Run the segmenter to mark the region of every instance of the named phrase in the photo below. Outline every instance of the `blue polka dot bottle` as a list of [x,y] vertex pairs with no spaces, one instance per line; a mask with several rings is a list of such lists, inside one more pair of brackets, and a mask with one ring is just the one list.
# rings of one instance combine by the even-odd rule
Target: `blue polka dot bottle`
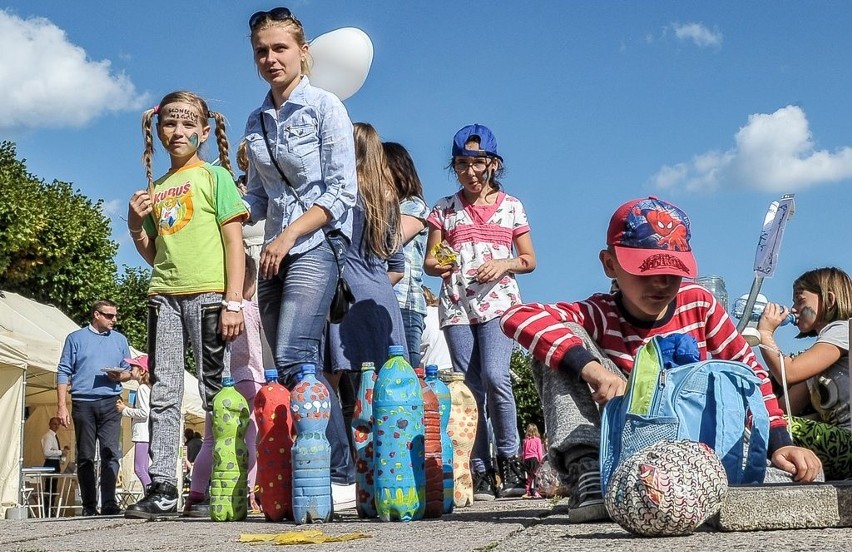
[[425,443],[423,398],[420,383],[414,371],[404,357],[404,346],[391,345],[389,349],[389,359],[382,367],[376,380],[373,397],[374,483],[376,507],[379,518],[384,521],[408,521],[421,519],[425,511],[425,472],[424,467]]
[[301,369],[301,378],[290,393],[290,401],[296,435],[291,455],[293,470],[293,516],[296,523],[300,524],[330,521],[333,511],[331,492],[330,467],[331,448],[325,434],[331,413],[331,406],[329,392],[325,385],[315,377],[316,367],[312,364],[302,364]]
[[250,411],[247,401],[234,387],[233,378],[226,376],[222,380],[222,389],[214,396],[211,416],[214,442],[210,494],[210,516],[213,521],[238,521],[247,518],[248,477],[248,451],[245,441],[245,434],[249,421]]
[[453,497],[454,489],[453,460],[454,453],[452,441],[448,433],[448,427],[452,404],[450,391],[446,384],[438,378],[438,367],[434,365],[429,365],[425,367],[426,381],[437,395],[439,406],[441,437],[443,488],[443,513],[447,514],[453,512],[454,501]]
[[364,362],[361,367],[360,380],[351,426],[355,460],[356,508],[359,518],[373,518],[377,516],[374,493],[373,413],[372,407],[375,382],[377,377],[374,362]]

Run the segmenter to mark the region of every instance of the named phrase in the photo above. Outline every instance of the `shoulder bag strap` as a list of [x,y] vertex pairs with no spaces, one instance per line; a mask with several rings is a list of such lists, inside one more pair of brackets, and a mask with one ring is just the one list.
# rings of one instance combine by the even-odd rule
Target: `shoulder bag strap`
[[[262,110],[259,115],[264,142],[271,162],[277,170],[283,181],[291,190],[296,199],[302,208],[304,213],[308,210],[298,193],[285,174],[279,164],[270,145],[265,122],[264,112]],[[324,236],[330,247],[335,258],[335,262],[338,272],[339,279],[343,277],[338,255],[334,246],[327,235],[324,231]]]

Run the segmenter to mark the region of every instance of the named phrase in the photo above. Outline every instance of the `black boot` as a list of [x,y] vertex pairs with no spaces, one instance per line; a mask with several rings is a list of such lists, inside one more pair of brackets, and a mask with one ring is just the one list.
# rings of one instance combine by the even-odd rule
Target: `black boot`
[[525,471],[517,456],[513,457],[498,457],[498,464],[500,471],[502,483],[502,496],[507,497],[520,497],[524,495],[526,491],[524,482],[526,477]]
[[128,507],[125,512],[125,517],[130,518],[155,519],[162,517],[166,517],[177,516],[177,510],[178,494],[175,486],[166,482],[154,482],[150,487],[148,494],[142,499],[135,504]]

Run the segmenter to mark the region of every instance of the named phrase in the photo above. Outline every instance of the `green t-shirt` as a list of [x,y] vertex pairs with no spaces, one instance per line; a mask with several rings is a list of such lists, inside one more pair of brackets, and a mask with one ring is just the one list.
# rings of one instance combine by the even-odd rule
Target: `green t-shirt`
[[154,183],[154,212],[142,222],[149,236],[155,236],[156,253],[148,295],[160,294],[175,295],[225,291],[225,256],[221,226],[234,219],[248,216],[231,174],[224,168],[201,162],[166,174]]

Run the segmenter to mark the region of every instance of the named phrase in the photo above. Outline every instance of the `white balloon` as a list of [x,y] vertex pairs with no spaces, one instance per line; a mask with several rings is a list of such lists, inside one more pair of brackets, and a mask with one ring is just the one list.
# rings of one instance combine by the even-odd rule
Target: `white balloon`
[[312,84],[335,94],[342,100],[347,99],[360,89],[367,77],[373,58],[373,45],[368,35],[358,28],[345,27],[320,35],[310,42],[310,53],[313,60],[310,77]]

